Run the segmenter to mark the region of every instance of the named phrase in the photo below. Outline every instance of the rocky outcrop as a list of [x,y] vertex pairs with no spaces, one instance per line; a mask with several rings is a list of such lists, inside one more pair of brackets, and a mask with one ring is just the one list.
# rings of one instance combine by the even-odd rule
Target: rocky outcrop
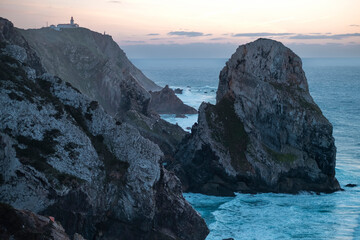
[[101,106],[83,95],[74,87],[58,78],[46,73],[38,75],[32,65],[28,65],[23,59],[29,59],[27,45],[18,45],[11,40],[20,37],[16,31],[11,30],[12,24],[4,19],[0,19],[0,29],[10,29],[12,33],[4,38],[1,43],[0,56],[1,61],[0,68],[0,142],[0,202],[5,202],[19,209],[28,209],[38,214],[52,216],[60,222],[69,236],[79,233],[87,239],[204,239],[208,233],[205,222],[196,211],[191,208],[182,195],[180,182],[174,175],[166,171],[160,164],[163,153],[156,144],[142,137],[136,129],[129,124],[117,121],[105,112]]
[[[70,240],[69,236],[65,232],[63,228],[60,223],[56,222],[53,218],[39,215],[26,210],[18,210],[13,208],[9,205],[0,203],[0,238],[4,240],[8,240],[12,239],[17,240],[29,239],[50,240]],[[83,239],[81,235],[76,234],[73,239],[78,240]]]
[[256,41],[239,47],[226,64],[220,74],[216,106],[204,102],[199,109],[198,125],[193,126],[191,135],[184,142],[176,157],[179,162],[171,167],[176,171],[184,185],[184,190],[217,195],[232,195],[234,191],[247,192],[275,192],[296,193],[300,191],[331,192],[341,189],[335,177],[335,164],[336,150],[332,133],[332,125],[323,115],[320,109],[313,100],[309,93],[308,84],[302,66],[301,59],[289,49],[279,42],[266,39],[260,39]]
[[175,94],[174,90],[170,89],[168,85],[166,85],[161,91],[151,92],[150,92],[152,97],[149,105],[149,109],[154,111],[160,114],[195,114],[198,112],[193,108],[184,104]]

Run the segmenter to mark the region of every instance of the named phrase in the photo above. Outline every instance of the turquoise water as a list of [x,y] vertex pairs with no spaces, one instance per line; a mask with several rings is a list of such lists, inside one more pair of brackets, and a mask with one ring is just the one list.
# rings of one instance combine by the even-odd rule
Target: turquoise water
[[[305,193],[297,195],[279,194],[238,194],[234,197],[217,197],[198,194],[184,194],[185,197],[203,217],[207,223],[210,230],[207,240],[216,240],[225,238],[244,239],[360,239],[360,187],[350,188],[344,186],[349,183],[354,183],[360,185],[360,59],[303,59],[303,65],[309,84],[311,94],[326,116],[334,126],[334,133],[337,149],[337,157],[336,176],[345,191],[320,195]],[[132,62],[137,66],[150,78],[163,87],[166,83],[173,87],[179,87],[184,89],[184,94],[178,96],[186,103],[197,108],[203,100],[214,103],[219,73],[227,59],[136,59]],[[164,115],[163,118],[173,123],[177,122],[181,126],[185,128],[191,126],[197,119],[196,115],[183,119],[178,119],[170,115]]]

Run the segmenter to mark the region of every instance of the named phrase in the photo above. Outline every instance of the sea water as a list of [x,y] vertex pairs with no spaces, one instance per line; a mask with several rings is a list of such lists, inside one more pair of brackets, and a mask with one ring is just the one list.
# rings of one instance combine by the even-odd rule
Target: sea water
[[[336,176],[344,190],[330,194],[319,194],[304,193],[296,195],[267,193],[263,194],[238,194],[234,197],[218,197],[187,193],[185,197],[202,216],[205,220],[210,230],[207,240],[220,240],[225,238],[244,239],[360,239],[360,58],[351,59],[303,59],[303,67],[308,81],[311,94],[323,113],[333,125],[337,155]],[[177,94],[188,105],[198,108],[202,101],[215,103],[219,72],[225,64],[226,59],[133,59],[134,64],[138,67],[151,79],[161,86],[168,84],[171,88],[183,88],[183,94]],[[176,118],[172,115],[161,115],[164,119],[172,123],[176,123],[185,129],[192,126],[197,120],[197,115],[187,115],[187,118]],[[352,188],[344,186],[349,183],[358,184],[359,186]]]

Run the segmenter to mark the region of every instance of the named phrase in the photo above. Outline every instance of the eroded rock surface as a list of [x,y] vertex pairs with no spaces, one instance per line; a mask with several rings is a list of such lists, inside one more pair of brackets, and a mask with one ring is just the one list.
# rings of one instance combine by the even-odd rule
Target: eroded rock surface
[[217,195],[232,195],[234,191],[247,192],[277,192],[296,193],[300,191],[331,192],[341,189],[335,177],[335,167],[336,149],[332,132],[332,125],[324,116],[310,95],[307,82],[300,58],[289,49],[279,42],[266,39],[260,39],[256,41],[239,47],[226,64],[220,74],[216,106],[204,102],[199,109],[198,125],[193,126],[191,135],[184,142],[177,155],[178,163],[172,166],[182,180],[185,190]]
[[[204,239],[209,232],[201,216],[182,198],[180,182],[174,175],[166,171],[160,164],[163,153],[156,144],[142,137],[136,129],[128,124],[117,121],[105,112],[98,102],[90,100],[70,84],[57,77],[41,72],[41,64],[37,60],[35,66],[40,65],[39,71],[33,68],[28,54],[35,54],[28,46],[26,42],[13,28],[12,23],[4,19],[0,19],[1,40],[0,59],[0,187],[0,202],[5,202],[19,209],[28,209],[36,213],[53,216],[60,222],[69,236],[79,233],[87,239]],[[22,39],[24,44],[19,45],[12,39]]]

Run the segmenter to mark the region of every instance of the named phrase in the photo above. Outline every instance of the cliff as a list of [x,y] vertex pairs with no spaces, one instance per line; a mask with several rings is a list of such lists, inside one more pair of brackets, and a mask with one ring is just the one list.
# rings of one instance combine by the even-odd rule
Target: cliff
[[[97,101],[109,114],[114,115],[118,113],[123,113],[129,110],[135,110],[146,115],[148,112],[148,107],[151,97],[149,91],[156,92],[163,89],[149,79],[138,69],[132,64],[111,36],[98,33],[85,28],[62,29],[59,31],[49,28],[43,28],[41,29],[31,29],[27,30],[17,29],[40,58],[45,70],[51,74],[59,77],[70,83],[84,94]],[[178,113],[178,109],[174,109],[170,105],[166,113]],[[157,107],[161,108],[163,102],[157,102]],[[183,104],[175,95],[176,100],[181,102],[182,106],[191,108]],[[184,114],[191,113],[186,111],[180,113]]]
[[336,149],[332,132],[332,125],[323,115],[320,109],[313,100],[309,93],[308,84],[302,66],[301,59],[289,49],[279,42],[266,39],[260,39],[254,42],[240,46],[226,64],[220,74],[216,106],[204,102],[199,109],[198,124],[193,127],[191,135],[185,140],[176,156],[178,163],[172,166],[177,173],[184,185],[184,190],[217,195],[232,195],[234,191],[247,192],[275,192],[296,193],[300,191],[331,192],[341,189],[335,177],[335,167]]
[[163,168],[160,163],[163,153],[156,144],[142,137],[136,129],[128,124],[117,121],[105,112],[99,104],[85,96],[70,84],[57,77],[44,72],[40,60],[24,38],[15,30],[10,22],[0,18],[0,80],[0,167],[0,200],[19,209],[27,209],[39,214],[54,216],[62,225],[69,237],[78,232],[87,239],[204,239],[208,233],[205,222],[182,196],[180,182],[174,175]]

